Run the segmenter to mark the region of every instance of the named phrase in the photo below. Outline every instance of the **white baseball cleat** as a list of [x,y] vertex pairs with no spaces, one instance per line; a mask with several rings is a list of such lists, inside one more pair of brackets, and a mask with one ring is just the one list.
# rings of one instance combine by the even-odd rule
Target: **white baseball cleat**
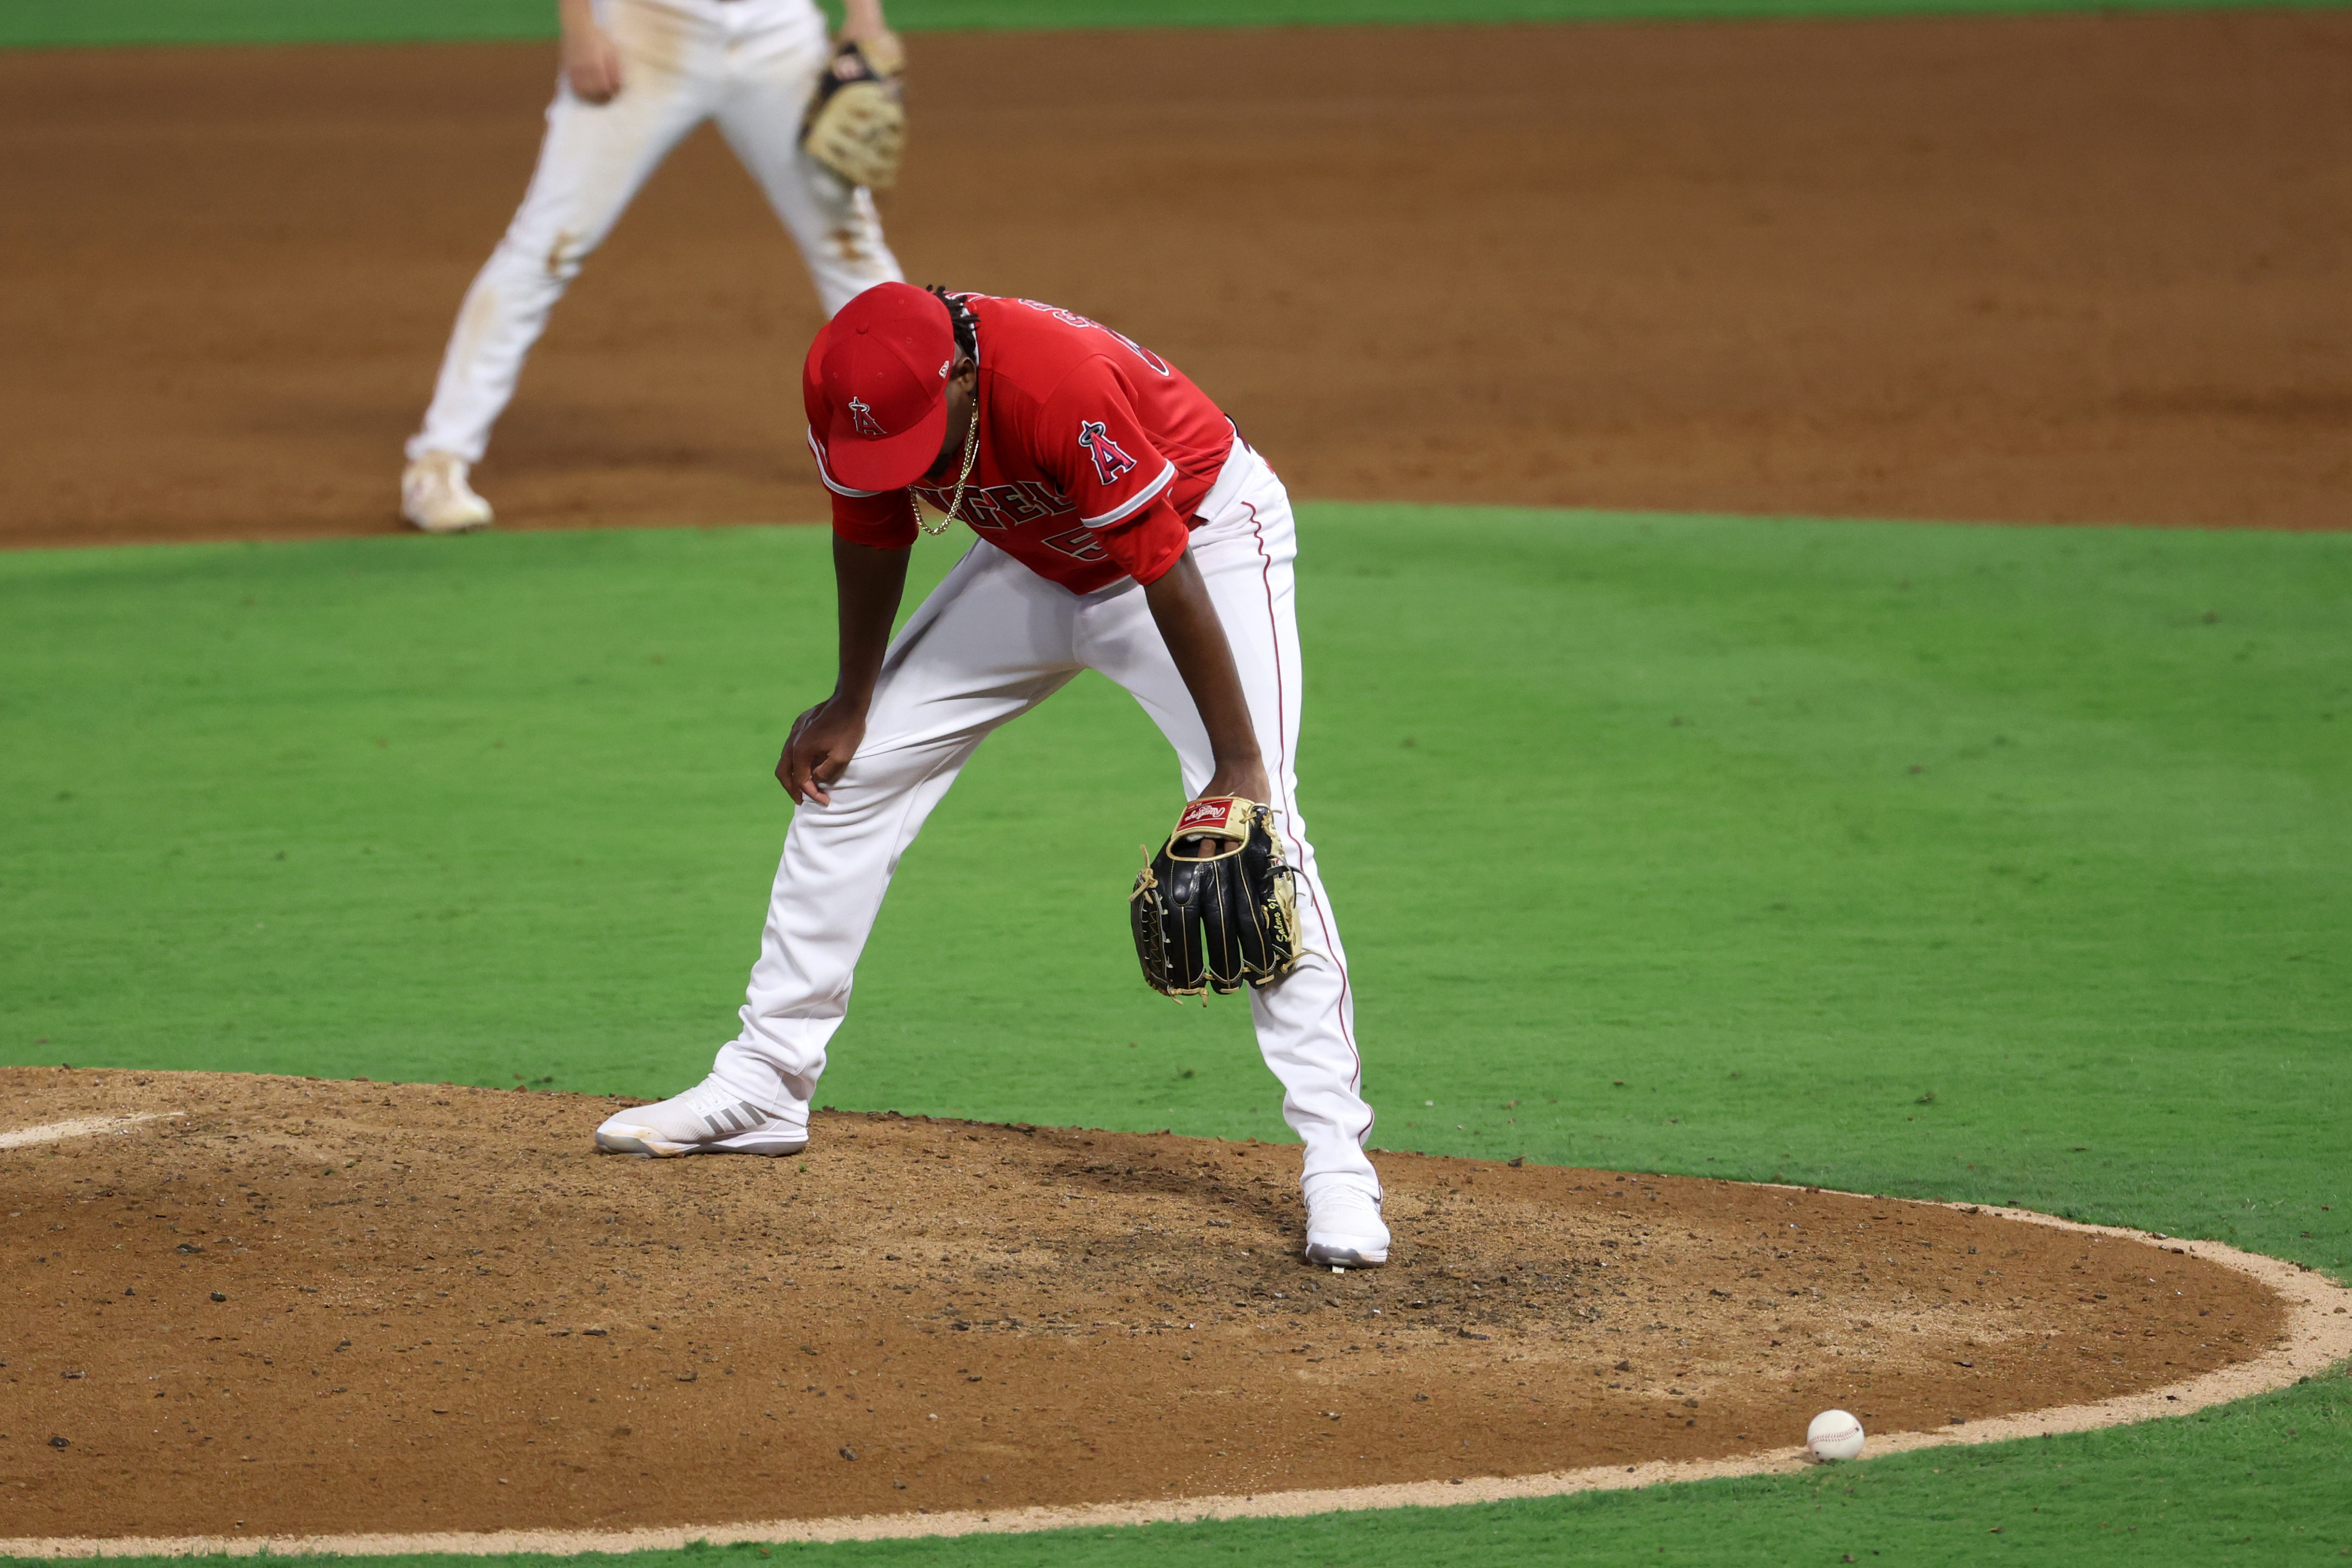
[[1386,1262],[1391,1237],[1381,1215],[1381,1199],[1376,1191],[1346,1180],[1319,1182],[1307,1194],[1308,1221],[1305,1257],[1311,1264],[1337,1268],[1365,1268]]
[[614,1113],[597,1129],[594,1139],[600,1151],[645,1157],[667,1157],[716,1152],[778,1156],[800,1153],[809,1142],[805,1118],[795,1119],[772,1111],[708,1080],[673,1098]]
[[406,465],[401,479],[402,513],[405,521],[425,532],[438,534],[467,532],[488,526],[493,521],[492,508],[467,484],[468,462],[446,452],[429,452]]

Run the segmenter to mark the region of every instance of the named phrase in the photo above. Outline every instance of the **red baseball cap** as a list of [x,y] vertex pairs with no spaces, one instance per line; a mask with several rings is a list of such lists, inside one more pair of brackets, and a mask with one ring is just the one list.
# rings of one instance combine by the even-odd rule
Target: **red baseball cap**
[[938,296],[903,282],[886,282],[866,289],[851,300],[816,336],[804,364],[803,393],[807,416],[834,477],[845,486],[878,492],[906,487],[932,467],[948,426],[945,391],[957,351],[949,310]]

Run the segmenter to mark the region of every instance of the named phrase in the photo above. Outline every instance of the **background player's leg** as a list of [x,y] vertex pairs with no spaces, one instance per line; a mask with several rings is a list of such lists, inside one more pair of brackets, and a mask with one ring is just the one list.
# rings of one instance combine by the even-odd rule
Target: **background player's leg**
[[1070,647],[1074,598],[988,544],[979,542],[926,600],[892,644],[877,687],[864,742],[841,779],[830,787],[832,805],[799,807],[789,828],[737,1040],[721,1048],[711,1079],[731,1095],[803,1125],[826,1057],[827,1043],[845,1015],[856,963],[900,857],[985,734],[1066,685],[1080,668]]
[[548,129],[530,186],[509,228],[465,296],[421,430],[406,445],[411,460],[443,453],[467,463],[480,459],[493,424],[511,396],[524,360],[584,258],[601,244],[644,182],[690,129],[709,114],[719,67],[719,40],[681,14],[635,0],[614,0],[606,23],[623,56],[623,89],[606,105],[589,105],[561,85],[547,114]]
[[[1303,1183],[1311,1199],[1322,1181],[1378,1184],[1363,1146],[1374,1117],[1362,1094],[1346,956],[1297,799],[1296,753],[1300,708],[1300,664],[1293,601],[1294,531],[1288,500],[1278,480],[1255,455],[1244,454],[1247,470],[1235,500],[1193,531],[1192,551],[1234,650],[1283,820],[1284,847],[1296,872],[1302,958],[1292,973],[1274,985],[1249,994],[1264,1059],[1285,1086],[1285,1119],[1306,1144]],[[1208,737],[1138,588],[1087,600],[1080,613],[1079,656],[1133,693],[1178,752],[1187,797],[1203,786],[1214,769]]]
[[824,311],[830,315],[862,290],[879,282],[903,280],[898,263],[886,243],[872,195],[863,188],[850,187],[801,150],[799,135],[803,115],[830,52],[821,22],[812,36],[783,5],[759,0],[735,0],[727,9],[739,37],[714,114],[721,132],[801,249]]

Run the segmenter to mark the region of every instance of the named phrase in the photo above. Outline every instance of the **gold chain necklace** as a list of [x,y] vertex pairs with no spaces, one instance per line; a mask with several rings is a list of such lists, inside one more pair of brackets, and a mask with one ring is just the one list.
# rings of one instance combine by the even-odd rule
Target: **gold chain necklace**
[[925,523],[919,504],[915,500],[910,487],[909,501],[919,530],[928,535],[936,536],[944,532],[954,521],[977,459],[981,425],[981,410],[975,380],[972,412],[960,472],[953,493],[945,513],[937,527]]

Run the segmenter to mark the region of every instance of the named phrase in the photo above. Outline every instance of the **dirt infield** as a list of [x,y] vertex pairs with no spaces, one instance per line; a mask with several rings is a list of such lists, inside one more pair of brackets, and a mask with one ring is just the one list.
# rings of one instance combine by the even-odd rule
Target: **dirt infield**
[[103,1132],[0,1150],[10,1200],[0,1230],[7,1294],[0,1539],[599,1528],[1024,1508],[1501,1476],[1785,1449],[1815,1409],[1843,1405],[1883,1436],[2167,1386],[2270,1350],[2286,1321],[2279,1297],[2241,1275],[2158,1244],[2070,1234],[1951,1209],[1782,1189],[1384,1153],[1397,1247],[1390,1268],[1339,1276],[1299,1262],[1293,1150],[1176,1138],[827,1114],[804,1159],[641,1162],[595,1155],[587,1134],[610,1102],[569,1096],[238,1076],[0,1068],[0,1128],[145,1115]]
[[[887,221],[914,277],[1058,300],[1113,321],[1171,354],[1226,404],[1301,495],[1866,515],[2338,527],[2352,462],[2352,320],[2341,308],[2352,205],[2352,13],[2319,12],[1750,25],[928,36],[915,42],[913,160]],[[17,373],[0,379],[0,543],[366,532],[391,530],[398,444],[417,418],[457,300],[523,188],[552,70],[549,48],[533,45],[35,52],[0,56],[0,331]],[[562,308],[479,477],[509,526],[817,519],[824,506],[798,439],[793,375],[815,311],[789,246],[714,138],[703,133],[661,174]]]

